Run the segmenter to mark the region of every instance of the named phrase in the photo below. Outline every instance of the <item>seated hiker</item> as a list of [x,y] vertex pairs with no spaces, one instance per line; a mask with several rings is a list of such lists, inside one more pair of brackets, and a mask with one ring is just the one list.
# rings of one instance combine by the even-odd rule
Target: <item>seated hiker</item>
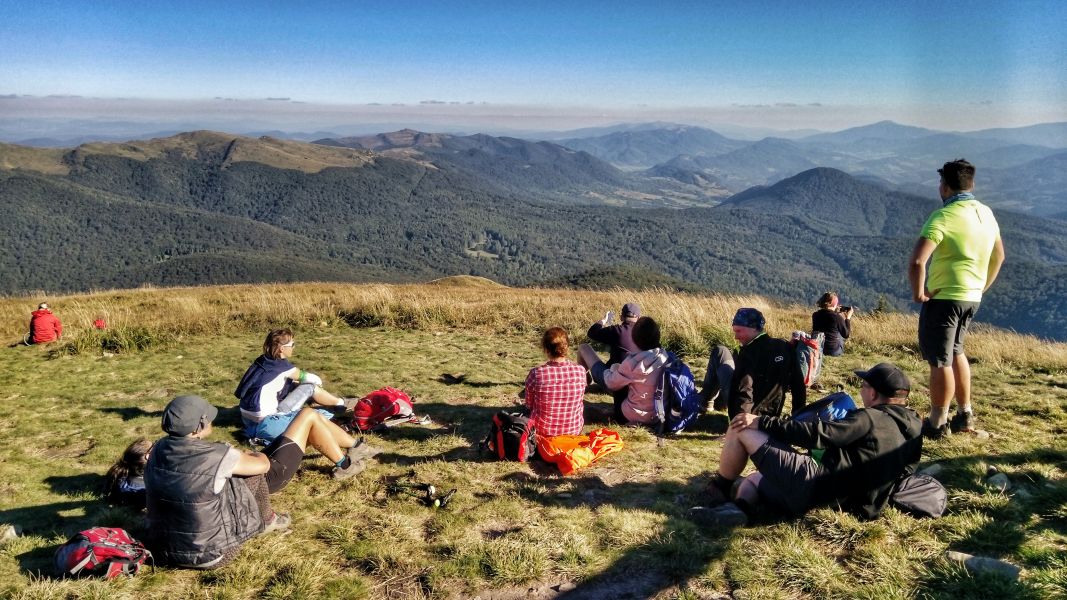
[[[635,303],[630,302],[623,305],[620,313],[622,322],[616,325],[612,323],[614,319],[614,313],[609,311],[605,314],[604,318],[590,326],[586,335],[592,340],[606,345],[609,349],[609,356],[606,367],[621,363],[628,354],[641,351],[634,343],[632,337],[633,326],[641,315],[640,307]],[[621,388],[612,393],[614,405],[614,414],[620,414],[621,406],[627,396],[627,388]]]
[[806,389],[795,356],[794,348],[788,341],[770,337],[764,330],[766,321],[762,313],[754,308],[740,308],[732,320],[733,335],[741,346],[735,356],[726,346],[712,346],[702,391],[705,401],[713,403],[715,410],[727,409],[730,419],[742,412],[763,415],[777,416],[782,413],[787,388],[792,396],[792,412],[799,410],[806,404]]
[[621,324],[612,324],[614,317],[614,313],[608,310],[603,319],[591,325],[586,335],[592,340],[604,344],[609,347],[609,359],[605,364],[609,367],[615,364],[621,363],[628,354],[641,351],[634,343],[632,337],[633,326],[641,315],[639,306],[635,303],[627,303],[621,308]]
[[[867,371],[854,371],[863,382],[860,392],[864,407],[839,420],[802,422],[792,419],[740,412],[731,422],[724,444],[717,473],[708,487],[711,503],[729,501],[733,485],[750,457],[758,472],[748,477],[737,487],[735,501],[714,508],[696,507],[691,512],[692,517],[707,523],[738,525],[745,523],[744,509],[762,499],[793,516],[799,516],[811,508],[834,502],[865,520],[880,516],[899,477],[913,471],[921,456],[921,418],[906,404],[911,382],[900,369],[890,363],[879,363]],[[798,453],[791,446],[809,449],[809,454]]]
[[525,382],[525,403],[540,436],[579,435],[584,425],[583,402],[586,383],[586,369],[568,359],[569,343],[567,332],[561,327],[552,327],[544,332],[540,345],[549,361],[530,370]]
[[144,438],[140,438],[129,445],[125,450],[119,460],[111,466],[105,476],[105,497],[108,502],[115,505],[128,506],[138,510],[145,509],[145,499],[144,471],[152,445],[150,441]]
[[844,352],[845,341],[851,334],[851,320],[854,313],[853,307],[839,307],[839,296],[834,292],[830,291],[822,295],[816,305],[820,308],[812,314],[812,335],[824,333],[824,342],[823,353],[827,356],[841,356]]
[[[274,329],[268,333],[263,346],[263,352],[246,371],[234,393],[240,400],[240,411],[246,434],[250,439],[257,439],[270,443],[286,428],[302,406],[310,400],[316,405],[336,411],[342,411],[356,400],[346,401],[331,394],[321,387],[323,381],[317,375],[297,368],[288,360],[294,352],[295,340],[290,329]],[[324,416],[333,416],[333,412],[323,411]]]
[[628,388],[626,397],[616,408],[614,419],[620,423],[652,423],[655,418],[653,397],[664,366],[668,360],[667,353],[660,348],[660,330],[658,325],[651,317],[639,317],[632,328],[632,339],[640,352],[627,355],[621,363],[608,367],[588,344],[582,344],[578,349],[580,363],[588,368],[594,381],[612,391]]
[[51,311],[47,303],[43,302],[39,304],[37,311],[32,311],[29,326],[28,344],[41,344],[53,342],[59,340],[62,335],[63,327],[60,321]]
[[289,515],[274,513],[268,495],[280,491],[293,477],[309,443],[337,464],[333,472],[336,479],[345,479],[361,471],[377,450],[349,439],[350,446],[345,453],[316,425],[321,417],[311,408],[303,409],[285,431],[264,452],[240,451],[225,443],[204,441],[213,431],[212,423],[218,410],[198,396],[178,396],[164,410],[161,425],[167,436],[157,441],[152,448],[144,472],[147,518],[146,544],[161,562],[178,566],[207,569],[223,566],[234,559],[243,543],[257,534],[287,529],[291,520]]

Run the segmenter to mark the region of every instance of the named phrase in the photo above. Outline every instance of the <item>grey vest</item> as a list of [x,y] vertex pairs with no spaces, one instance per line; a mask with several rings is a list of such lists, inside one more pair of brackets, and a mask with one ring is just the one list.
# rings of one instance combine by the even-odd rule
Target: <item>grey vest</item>
[[174,565],[195,566],[213,561],[261,531],[263,524],[257,503],[251,492],[240,478],[230,477],[220,492],[215,495],[213,488],[216,473],[229,448],[226,444],[202,441],[194,438],[169,436],[158,441],[152,449],[144,474],[147,510],[147,544],[161,562]]

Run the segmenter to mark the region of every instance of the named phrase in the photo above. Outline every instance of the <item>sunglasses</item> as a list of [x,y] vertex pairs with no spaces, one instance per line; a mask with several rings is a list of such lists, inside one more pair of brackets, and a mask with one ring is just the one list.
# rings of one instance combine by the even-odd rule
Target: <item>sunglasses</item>
[[286,347],[291,348],[295,347],[295,340],[292,340],[289,342],[281,345],[281,347]]

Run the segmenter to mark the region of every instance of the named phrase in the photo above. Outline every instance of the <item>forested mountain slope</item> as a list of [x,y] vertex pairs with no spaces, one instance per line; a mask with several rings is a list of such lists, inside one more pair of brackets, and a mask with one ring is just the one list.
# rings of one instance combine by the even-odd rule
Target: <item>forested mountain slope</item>
[[[240,160],[235,148],[216,137],[200,135],[202,144],[183,139],[152,145],[88,149],[21,160],[21,167],[0,171],[0,202],[7,216],[0,226],[0,285],[5,292],[78,290],[114,286],[304,280],[407,281],[457,274],[483,276],[509,285],[622,283],[762,294],[808,303],[828,288],[839,290],[849,303],[871,309],[883,295],[898,308],[910,307],[904,267],[919,227],[937,200],[888,191],[832,169],[813,169],[769,187],[750,189],[718,207],[675,210],[563,204],[523,195],[451,163],[340,148],[285,142],[284,154],[251,147],[241,152],[290,165],[287,169],[254,160]],[[1067,339],[1067,296],[1060,288],[1067,255],[1067,222],[1000,213],[1009,259],[979,318],[1027,332]]]

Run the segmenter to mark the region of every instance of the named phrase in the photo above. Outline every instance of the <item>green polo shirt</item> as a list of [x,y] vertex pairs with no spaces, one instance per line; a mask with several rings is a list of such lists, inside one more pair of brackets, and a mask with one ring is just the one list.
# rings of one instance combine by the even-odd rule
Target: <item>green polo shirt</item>
[[934,298],[970,302],[980,302],[987,279],[989,262],[994,244],[1000,235],[999,228],[991,210],[979,201],[972,199],[961,199],[949,203],[931,214],[923,227],[920,236],[937,244],[931,257],[926,284]]

